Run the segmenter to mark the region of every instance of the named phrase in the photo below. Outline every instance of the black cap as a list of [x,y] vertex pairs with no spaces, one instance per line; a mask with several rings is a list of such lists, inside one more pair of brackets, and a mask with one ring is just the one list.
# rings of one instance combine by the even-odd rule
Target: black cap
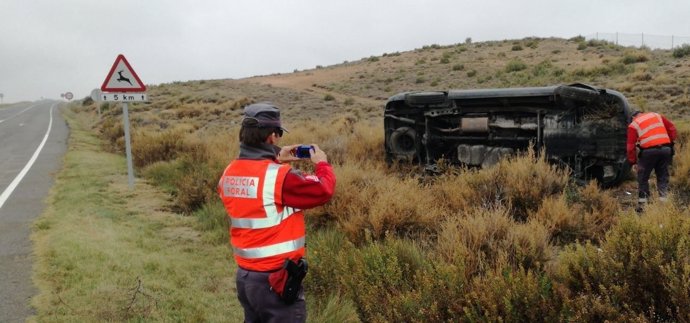
[[[287,129],[283,128],[281,124],[280,117],[280,112],[278,108],[271,103],[267,102],[261,102],[257,103],[248,105],[244,108],[244,120],[249,119],[256,120],[257,122],[256,126],[260,128],[266,128],[270,127],[279,128],[287,132]],[[247,125],[244,121],[242,125]]]

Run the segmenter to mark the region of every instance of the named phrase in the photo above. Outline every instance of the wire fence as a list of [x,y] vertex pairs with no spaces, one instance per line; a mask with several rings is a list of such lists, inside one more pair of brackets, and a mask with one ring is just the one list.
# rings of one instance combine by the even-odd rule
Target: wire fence
[[600,32],[584,36],[588,40],[592,39],[597,40],[604,40],[621,46],[648,47],[652,49],[671,49],[685,45],[690,45],[690,37],[686,36],[668,35],[658,35],[639,33],[640,34],[622,33],[603,33]]

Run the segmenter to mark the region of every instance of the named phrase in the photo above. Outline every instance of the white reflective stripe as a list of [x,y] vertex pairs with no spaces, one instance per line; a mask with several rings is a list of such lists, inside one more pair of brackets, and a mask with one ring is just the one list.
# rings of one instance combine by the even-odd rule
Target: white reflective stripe
[[667,138],[670,140],[669,136],[666,134],[661,134],[657,135],[654,135],[644,139],[640,141],[640,144],[641,146],[650,141],[662,138]]
[[654,123],[649,125],[645,128],[640,130],[638,130],[638,137],[640,137],[647,133],[648,132],[656,128],[663,127],[664,127],[663,122],[657,122],[659,123]]
[[646,113],[639,117],[635,119],[638,123],[641,123],[649,119],[654,117],[658,117],[658,114],[649,112],[651,113]]
[[638,203],[647,203],[647,198],[639,198],[638,201]]
[[295,251],[305,246],[305,240],[304,236],[297,239],[284,242],[267,246],[254,248],[241,248],[233,247],[233,250],[236,255],[241,257],[250,259],[259,258],[263,258],[277,255],[289,252]]
[[301,210],[288,207],[284,207],[283,212],[278,212],[275,202],[275,185],[277,181],[278,171],[281,165],[277,164],[269,164],[264,177],[264,182],[262,191],[263,199],[263,205],[266,216],[265,218],[236,218],[231,216],[231,224],[234,228],[253,229],[258,229],[267,228],[279,225],[282,221]]

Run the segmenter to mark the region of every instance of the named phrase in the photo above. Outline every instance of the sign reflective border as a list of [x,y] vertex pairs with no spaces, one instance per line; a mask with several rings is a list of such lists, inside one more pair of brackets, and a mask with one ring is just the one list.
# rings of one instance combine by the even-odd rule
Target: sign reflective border
[[146,93],[103,93],[99,96],[103,101],[120,102],[148,102],[148,97]]

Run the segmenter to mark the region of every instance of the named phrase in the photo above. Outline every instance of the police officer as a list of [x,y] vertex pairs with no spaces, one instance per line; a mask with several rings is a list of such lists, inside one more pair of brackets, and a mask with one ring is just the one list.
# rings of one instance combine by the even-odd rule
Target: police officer
[[246,106],[240,132],[240,156],[228,165],[219,181],[218,192],[228,214],[230,225],[230,242],[237,265],[236,285],[239,300],[244,310],[245,322],[306,322],[306,308],[300,280],[296,299],[286,300],[278,294],[274,281],[273,276],[284,271],[284,267],[288,262],[304,264],[305,250],[305,222],[302,210],[322,205],[328,202],[334,193],[335,176],[325,154],[317,145],[313,145],[309,159],[314,165],[314,175],[309,175],[291,168],[289,162],[301,160],[295,156],[296,144],[279,148],[277,145],[286,131],[281,125],[279,108],[270,103],[257,103]]
[[[673,123],[660,114],[652,112],[645,112],[635,111],[632,115],[632,122],[628,125],[627,138],[627,159],[637,172],[638,190],[638,204],[636,211],[641,212],[648,201],[650,195],[648,180],[653,169],[657,178],[657,186],[660,201],[666,201],[669,187],[669,168],[672,162],[673,150],[673,144],[678,134]],[[635,149],[639,147],[639,155]]]

